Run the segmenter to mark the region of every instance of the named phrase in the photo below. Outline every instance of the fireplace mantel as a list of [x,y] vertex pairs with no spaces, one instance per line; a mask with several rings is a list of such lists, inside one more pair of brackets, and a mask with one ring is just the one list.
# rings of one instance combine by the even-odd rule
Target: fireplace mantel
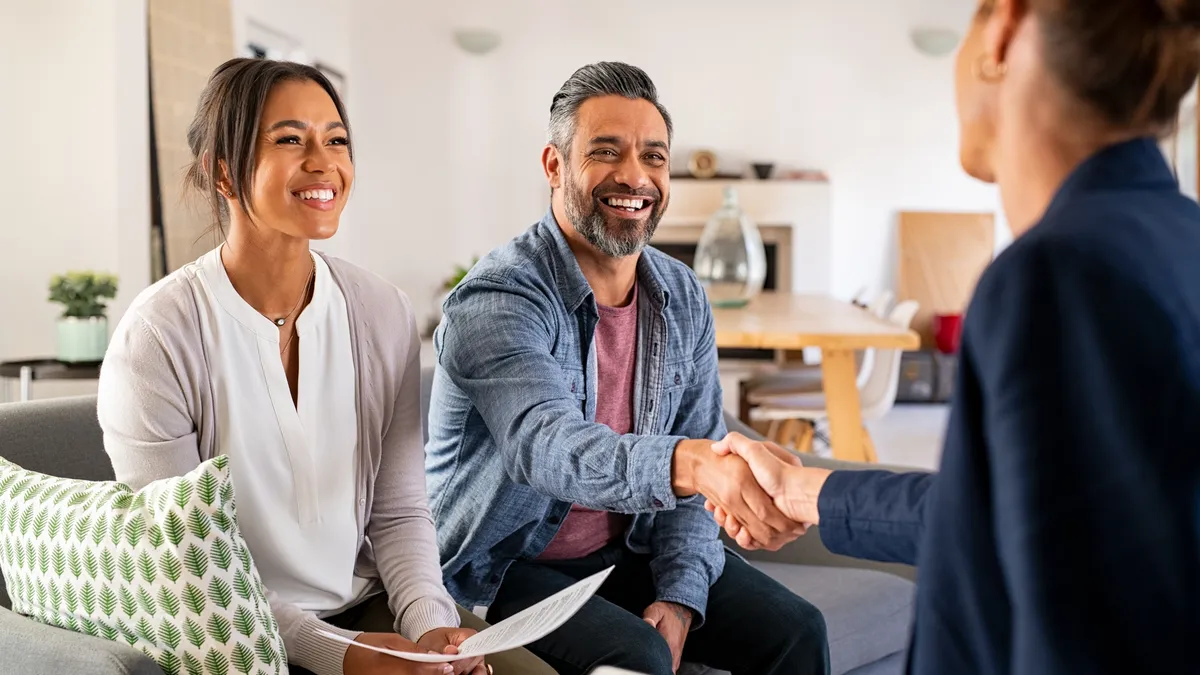
[[[781,280],[790,277],[792,291],[810,293],[829,293],[831,284],[831,260],[830,190],[828,182],[773,180],[698,180],[676,179],[671,182],[670,203],[654,240],[675,243],[698,240],[704,224],[722,204],[724,187],[729,186],[736,188],[740,204],[750,218],[758,224],[765,240],[772,241],[789,250],[790,265],[780,264]],[[790,236],[782,236],[781,230],[790,230]]]

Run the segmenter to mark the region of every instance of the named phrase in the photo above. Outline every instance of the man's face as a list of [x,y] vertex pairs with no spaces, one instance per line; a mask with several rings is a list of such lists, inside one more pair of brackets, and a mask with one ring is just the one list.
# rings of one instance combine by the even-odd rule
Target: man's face
[[652,237],[669,201],[669,183],[670,161],[667,129],[664,119],[653,104],[644,100],[630,100],[618,95],[588,99],[579,109],[569,157],[560,170],[565,213],[576,231],[600,252],[610,257],[619,258],[639,253]]

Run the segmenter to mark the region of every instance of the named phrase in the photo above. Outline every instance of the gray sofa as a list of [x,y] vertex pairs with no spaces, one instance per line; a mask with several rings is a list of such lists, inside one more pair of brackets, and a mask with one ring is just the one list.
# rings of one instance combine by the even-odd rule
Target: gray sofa
[[[818,534],[811,533],[778,553],[748,553],[751,562],[820,608],[827,619],[834,675],[892,675],[902,672],[904,649],[910,633],[913,593],[912,568],[877,565],[833,555],[822,546]],[[95,412],[95,397],[77,397],[0,405],[0,455],[30,470],[61,476],[92,480],[113,480],[113,473],[103,449]],[[125,645],[46,626],[12,613],[4,582],[0,582],[0,675],[56,675],[63,673],[161,675],[161,670],[141,653]],[[808,463],[840,468],[866,468],[813,458]],[[734,430],[752,433],[731,419],[726,419]],[[428,387],[423,390],[423,401],[428,399]]]

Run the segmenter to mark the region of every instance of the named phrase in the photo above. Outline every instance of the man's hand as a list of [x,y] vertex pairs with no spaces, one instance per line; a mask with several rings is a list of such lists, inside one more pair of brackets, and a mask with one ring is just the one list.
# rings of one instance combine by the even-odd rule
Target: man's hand
[[[411,662],[367,649],[348,646],[343,663],[343,671],[345,675],[450,675],[455,672],[452,664],[430,664]],[[394,633],[362,633],[355,641],[359,643],[399,651],[426,653],[431,651]]]
[[[734,454],[745,460],[761,488],[771,497],[777,509],[799,525],[801,535],[810,525],[819,524],[818,500],[821,488],[829,474],[829,470],[803,467],[798,457],[773,443],[755,442],[740,434],[732,433],[711,447],[720,456]],[[769,548],[773,542],[760,540],[736,515],[717,501],[709,499],[705,507],[714,513],[716,520],[739,545],[746,549]]]
[[762,489],[747,463],[741,457],[728,453],[714,453],[712,441],[683,441],[677,446],[674,458],[672,478],[676,493],[682,495],[703,494],[713,506],[719,506],[747,530],[747,536],[763,548],[775,551],[804,533],[804,526],[783,514],[776,505],[773,498]]
[[672,671],[677,672],[680,666],[684,645],[693,620],[693,613],[691,609],[674,603],[666,602],[656,602],[647,607],[643,614],[644,620],[658,631],[666,641],[671,651],[673,662]]
[[[457,627],[447,627],[430,630],[417,641],[417,645],[429,651],[447,654],[457,654],[462,643],[476,633],[474,629]],[[482,657],[453,662],[451,666],[455,675],[486,675],[489,671]]]

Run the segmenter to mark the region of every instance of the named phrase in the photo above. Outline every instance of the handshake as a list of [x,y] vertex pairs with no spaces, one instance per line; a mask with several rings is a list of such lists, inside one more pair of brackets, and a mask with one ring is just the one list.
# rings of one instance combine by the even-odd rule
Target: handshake
[[775,444],[752,441],[739,433],[731,433],[720,441],[685,441],[678,446],[674,460],[673,482],[678,494],[702,494],[706,499],[706,508],[713,513],[715,520],[742,548],[775,550],[803,535],[809,526],[819,524],[818,497],[830,470],[802,466],[798,457]]

